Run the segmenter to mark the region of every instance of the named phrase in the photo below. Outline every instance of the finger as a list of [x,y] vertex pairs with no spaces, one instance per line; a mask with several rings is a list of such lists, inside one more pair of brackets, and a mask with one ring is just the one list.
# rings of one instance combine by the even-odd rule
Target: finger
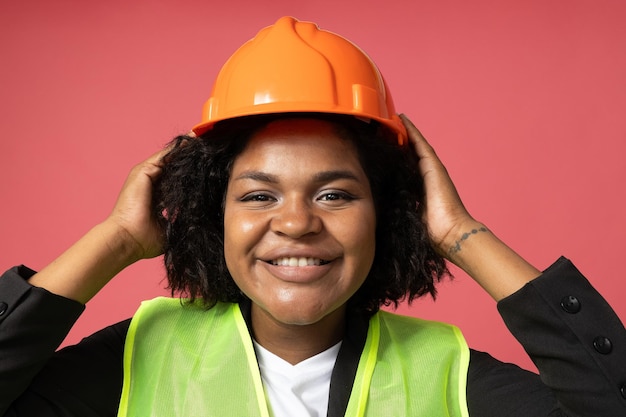
[[172,145],[168,145],[168,146],[154,153],[146,159],[134,166],[130,172],[128,178],[136,178],[141,175],[147,175],[152,182],[159,176],[165,163],[164,159],[172,149]]
[[153,154],[141,164],[146,165],[154,166],[160,169],[163,165],[165,156],[172,150],[172,145],[168,145],[168,146],[158,151]]
[[181,145],[181,142],[175,140],[170,142],[163,148],[153,154],[141,163],[140,165],[150,165],[160,169],[167,163],[169,154],[177,147]]
[[409,140],[412,144],[419,158],[424,158],[433,157],[436,159],[438,159],[434,150],[430,144],[427,141],[422,134],[406,115],[400,114],[399,116],[407,130]]

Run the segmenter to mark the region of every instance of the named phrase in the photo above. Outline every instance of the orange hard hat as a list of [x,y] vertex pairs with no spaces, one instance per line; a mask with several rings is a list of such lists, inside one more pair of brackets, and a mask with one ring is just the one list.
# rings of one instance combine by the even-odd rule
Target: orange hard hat
[[203,109],[202,122],[192,129],[198,135],[210,130],[217,121],[252,115],[277,113],[310,112],[344,114],[378,121],[397,135],[399,145],[406,141],[406,131],[395,110],[392,99],[382,75],[374,63],[360,48],[341,36],[321,29],[314,23],[299,21],[291,17],[283,17],[272,26],[264,28],[252,39],[244,44],[229,58],[220,71],[213,86],[211,94]]

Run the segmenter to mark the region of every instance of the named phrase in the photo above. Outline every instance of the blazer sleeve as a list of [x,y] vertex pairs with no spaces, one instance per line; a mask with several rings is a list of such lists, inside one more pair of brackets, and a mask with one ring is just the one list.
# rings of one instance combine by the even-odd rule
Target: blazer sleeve
[[617,315],[603,298],[569,260],[561,257],[538,278],[529,283],[517,292],[499,302],[498,309],[510,331],[522,345],[539,370],[541,380],[555,395],[559,407],[567,416],[626,416],[626,330]]
[[0,415],[4,414],[9,405],[29,386],[34,377],[38,373],[53,354],[85,307],[76,302],[60,297],[40,288],[33,287],[25,281],[35,273],[22,265],[11,269],[0,277],[0,393]]
[[21,265],[6,272],[0,277],[0,416],[37,416],[42,417],[65,416],[87,417],[108,415],[115,416],[121,388],[123,344],[129,321],[121,322],[84,339],[77,345],[56,350],[84,309],[84,305],[30,285],[27,281],[35,272]]

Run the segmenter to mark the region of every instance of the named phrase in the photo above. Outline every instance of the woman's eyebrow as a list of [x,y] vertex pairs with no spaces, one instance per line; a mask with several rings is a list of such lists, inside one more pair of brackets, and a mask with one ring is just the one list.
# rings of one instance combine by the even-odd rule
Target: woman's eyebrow
[[[320,183],[329,182],[336,180],[345,179],[358,181],[358,177],[353,172],[346,170],[330,170],[316,173],[313,177],[314,182]],[[245,171],[238,175],[234,180],[251,180],[274,184],[279,183],[279,178],[275,175],[261,171]]]
[[324,182],[330,182],[335,180],[346,179],[351,180],[358,181],[358,177],[352,172],[347,170],[332,170],[330,171],[325,171],[315,174],[314,179],[317,182],[323,183]]
[[278,177],[274,175],[260,171],[245,171],[241,173],[241,174],[234,178],[234,180],[251,180],[268,183],[274,183],[274,184],[279,182]]

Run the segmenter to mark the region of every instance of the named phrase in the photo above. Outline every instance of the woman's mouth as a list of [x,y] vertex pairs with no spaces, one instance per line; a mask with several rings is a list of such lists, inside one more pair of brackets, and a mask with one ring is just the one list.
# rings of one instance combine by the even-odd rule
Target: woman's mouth
[[327,264],[330,262],[318,258],[302,257],[282,257],[269,261],[270,264],[277,266],[303,267],[308,266],[318,266]]

